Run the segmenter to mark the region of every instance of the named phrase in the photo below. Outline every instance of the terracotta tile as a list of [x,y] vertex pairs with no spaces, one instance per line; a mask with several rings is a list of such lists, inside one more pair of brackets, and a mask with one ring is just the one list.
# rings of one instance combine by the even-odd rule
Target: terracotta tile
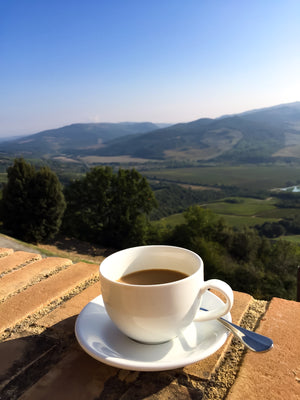
[[53,272],[55,269],[72,264],[72,261],[68,259],[53,257],[40,260],[27,265],[20,269],[13,271],[6,275],[4,275],[0,281],[0,300],[5,297],[25,287],[35,280]]
[[274,340],[274,347],[271,351],[261,354],[257,354],[247,351],[246,355],[235,382],[228,396],[228,400],[238,400],[242,399],[253,400],[261,399],[268,400],[280,400],[284,399],[295,400],[300,398],[300,303],[283,299],[273,298],[269,307],[256,332],[269,336]]
[[42,259],[41,255],[35,253],[31,253],[20,251],[18,251],[14,252],[14,253],[2,258],[0,258],[0,274],[4,272],[12,270],[12,269],[20,267],[34,261]]
[[73,265],[66,269],[30,287],[26,290],[14,296],[7,299],[4,303],[0,304],[0,332],[3,332],[5,329],[13,326],[31,314],[38,311],[51,302],[70,292],[72,289],[89,279],[97,277],[99,268],[98,264],[89,264],[81,262]]

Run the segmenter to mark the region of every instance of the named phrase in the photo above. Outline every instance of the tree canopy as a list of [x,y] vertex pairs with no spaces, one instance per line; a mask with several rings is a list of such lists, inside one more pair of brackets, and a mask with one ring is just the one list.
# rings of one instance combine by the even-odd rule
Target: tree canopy
[[3,189],[3,195],[1,203],[1,210],[3,227],[14,236],[23,240],[31,242],[38,242],[46,240],[54,236],[59,230],[62,220],[62,216],[66,207],[61,185],[55,173],[51,171],[48,167],[43,167],[37,171],[32,165],[21,158],[15,160],[13,165],[7,169],[8,176],[8,180]]
[[229,226],[220,218],[210,210],[195,205],[188,208],[184,214],[185,222],[166,232],[164,240],[169,244],[185,247],[199,254],[204,261],[205,269],[205,279],[218,278],[228,282],[234,290],[247,292],[259,299],[269,299],[275,296],[291,299],[296,299],[296,277],[297,267],[300,262],[300,251],[299,246],[283,240],[272,242],[259,234],[255,229],[245,228],[237,230]]
[[78,238],[107,245],[116,248],[122,248],[138,244],[145,244],[149,225],[148,223],[147,216],[156,204],[154,195],[146,179],[134,169],[129,170],[121,169],[115,174],[111,167],[94,167],[82,178],[74,181],[65,188],[65,195],[67,202],[67,208],[65,213],[63,226],[65,231]]

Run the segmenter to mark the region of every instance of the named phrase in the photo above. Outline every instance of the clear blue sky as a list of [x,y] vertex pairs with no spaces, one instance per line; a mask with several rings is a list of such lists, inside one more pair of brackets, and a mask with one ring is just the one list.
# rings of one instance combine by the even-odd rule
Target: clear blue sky
[[43,0],[0,0],[0,136],[28,134],[77,122],[102,122],[145,121],[174,123],[190,121],[204,117],[215,117],[225,114],[300,100],[300,1],[295,0]]

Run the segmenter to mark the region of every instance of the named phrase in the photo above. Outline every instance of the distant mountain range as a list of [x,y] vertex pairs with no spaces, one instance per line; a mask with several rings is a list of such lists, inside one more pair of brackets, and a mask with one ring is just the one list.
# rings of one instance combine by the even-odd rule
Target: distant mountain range
[[0,143],[0,155],[31,157],[52,157],[63,156],[71,158],[84,158],[90,156],[125,156],[154,160],[183,160],[208,161],[259,162],[275,160],[279,157],[292,159],[300,158],[300,101],[246,112],[233,115],[229,115],[214,119],[204,118],[187,123],[181,123],[163,127],[159,125],[147,122],[143,123],[100,123],[74,124],[60,128],[45,131],[13,140]]
[[65,154],[73,154],[83,149],[87,150],[91,149],[96,150],[101,148],[108,142],[114,139],[134,134],[141,134],[158,129],[158,125],[149,122],[141,123],[131,123],[84,123],[73,124],[55,129],[47,130],[27,136],[23,136],[14,140],[3,142],[0,147],[0,152],[11,153],[18,155],[49,156]]

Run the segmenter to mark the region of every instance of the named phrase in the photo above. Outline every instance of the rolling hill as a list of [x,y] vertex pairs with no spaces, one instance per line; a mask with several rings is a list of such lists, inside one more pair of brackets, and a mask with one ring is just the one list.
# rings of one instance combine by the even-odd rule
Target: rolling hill
[[107,142],[113,139],[134,134],[140,134],[155,130],[160,126],[149,122],[139,123],[124,122],[126,123],[92,123],[72,124],[60,128],[48,130],[13,140],[1,143],[0,150],[0,154],[6,153],[25,156],[27,155],[39,157],[49,155],[47,156],[61,155],[67,153],[75,153],[83,149],[90,150],[95,150],[100,148]]
[[295,159],[300,158],[300,102],[296,102],[262,109],[254,110],[234,115],[229,115],[214,119],[204,118],[187,123],[181,123],[165,127],[149,123],[93,124],[74,124],[62,128],[40,132],[17,140],[1,143],[0,154],[10,154],[27,156],[50,157],[61,155],[66,155],[73,158],[92,156],[123,156],[154,160],[222,161],[238,163],[250,163],[268,162],[279,159]]
[[296,155],[288,152],[291,141],[295,153],[295,144],[300,145],[300,102],[278,106],[246,113],[213,119],[201,119],[188,123],[174,125],[132,138],[128,137],[112,141],[97,151],[97,155],[114,155],[127,154],[133,157],[141,157],[153,159],[204,160],[229,160],[239,162],[258,162],[271,159],[272,157],[277,156],[285,149],[284,157],[300,157],[300,152]]

